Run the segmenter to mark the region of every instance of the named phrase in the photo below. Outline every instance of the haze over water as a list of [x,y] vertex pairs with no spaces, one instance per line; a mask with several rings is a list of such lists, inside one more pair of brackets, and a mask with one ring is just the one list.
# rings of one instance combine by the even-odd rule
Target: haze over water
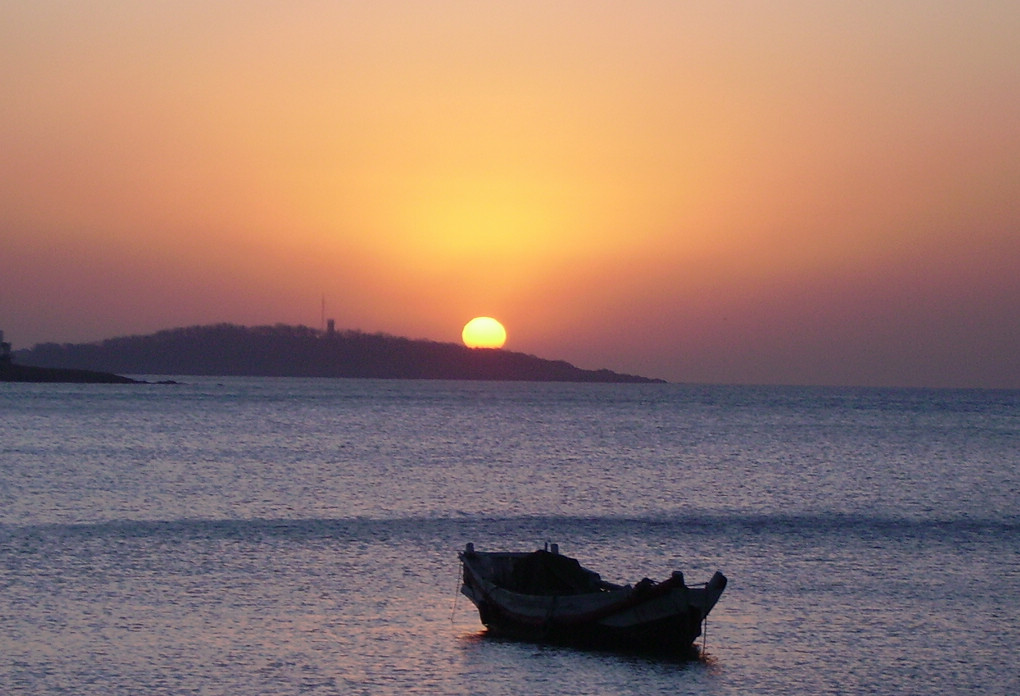
[[[651,694],[900,693],[1013,694],[1020,688],[1014,660],[1020,637],[1020,470],[1020,393],[971,391],[183,378],[179,386],[3,385],[0,396],[0,692],[14,694],[291,694]],[[611,580],[661,579],[677,568],[695,583],[722,569],[732,581],[709,620],[705,660],[688,664],[487,639],[469,602],[457,598],[457,550],[470,541],[484,549],[531,549],[551,540]]]

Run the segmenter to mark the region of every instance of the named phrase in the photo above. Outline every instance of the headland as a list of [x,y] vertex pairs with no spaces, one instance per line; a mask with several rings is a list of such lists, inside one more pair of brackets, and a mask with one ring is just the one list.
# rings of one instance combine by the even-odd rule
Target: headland
[[604,369],[588,371],[561,360],[548,360],[504,349],[475,349],[456,344],[352,331],[318,330],[307,327],[282,325],[255,327],[219,324],[167,330],[144,336],[131,336],[84,344],[39,344],[29,350],[17,351],[14,356],[18,364],[132,375],[274,376],[351,378],[590,382],[595,383],[650,383],[663,381]]

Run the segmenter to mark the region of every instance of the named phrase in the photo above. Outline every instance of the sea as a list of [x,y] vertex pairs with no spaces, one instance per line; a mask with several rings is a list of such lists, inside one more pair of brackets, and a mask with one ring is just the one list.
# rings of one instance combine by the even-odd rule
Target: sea
[[[0,384],[0,693],[5,695],[272,694],[618,695],[691,694],[1020,694],[1020,391],[1005,391],[188,377],[174,377],[178,384],[112,385]],[[459,594],[458,552],[469,542],[481,550],[534,550],[550,542],[613,582],[660,580],[680,569],[691,584],[722,570],[730,584],[706,623],[696,659],[585,650],[504,640],[487,634],[470,602]]]

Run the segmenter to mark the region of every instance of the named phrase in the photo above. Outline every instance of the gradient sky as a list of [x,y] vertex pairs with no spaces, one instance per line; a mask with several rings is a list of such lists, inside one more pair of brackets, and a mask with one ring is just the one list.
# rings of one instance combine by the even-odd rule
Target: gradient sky
[[215,322],[320,325],[322,296],[338,327],[458,343],[464,322],[477,315],[495,316],[509,329],[507,348],[576,364],[691,382],[990,387],[1020,388],[1020,8],[1015,0],[688,2],[499,2],[66,1],[28,0],[0,4],[0,327],[17,350],[44,341],[79,342]]

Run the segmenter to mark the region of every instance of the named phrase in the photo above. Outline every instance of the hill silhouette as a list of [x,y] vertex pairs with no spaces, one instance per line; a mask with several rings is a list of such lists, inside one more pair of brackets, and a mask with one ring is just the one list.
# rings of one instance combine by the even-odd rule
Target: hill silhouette
[[604,370],[584,370],[564,361],[545,360],[531,355],[499,349],[469,349],[462,345],[351,331],[324,332],[302,326],[283,325],[255,327],[221,324],[164,330],[151,335],[114,338],[95,343],[79,344],[45,343],[14,353],[19,364],[128,374],[325,377],[346,378],[423,379],[588,382],[659,382],[663,381]]

